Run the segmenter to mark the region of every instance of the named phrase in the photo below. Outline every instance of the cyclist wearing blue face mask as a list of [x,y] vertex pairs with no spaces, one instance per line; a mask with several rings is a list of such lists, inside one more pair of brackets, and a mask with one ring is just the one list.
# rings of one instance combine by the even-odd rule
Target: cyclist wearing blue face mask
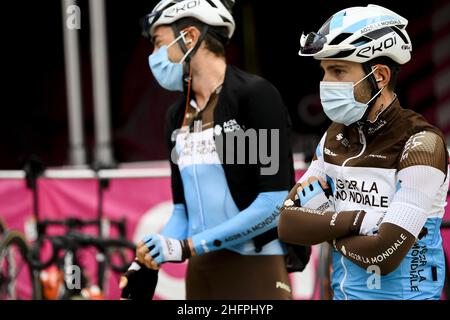
[[[178,91],[183,92],[183,64],[186,58],[190,55],[194,48],[194,47],[189,48],[179,62],[174,63],[170,61],[168,52],[169,48],[177,44],[181,39],[185,45],[191,43],[185,39],[186,32],[182,31],[179,36],[168,45],[159,46],[159,41],[155,46],[155,52],[149,56],[149,65],[155,78],[162,87],[170,91]],[[161,39],[156,38],[157,41]]]
[[[160,3],[144,20],[144,31],[156,47],[149,59],[149,65],[154,76],[161,86],[168,90],[183,92],[183,96],[168,110],[166,121],[168,148],[172,155],[171,168],[174,210],[171,218],[160,234],[149,234],[137,245],[138,273],[144,263],[148,268],[158,269],[162,263],[188,261],[186,299],[287,299],[291,297],[290,286],[285,259],[286,248],[277,238],[276,230],[279,214],[277,206],[281,204],[294,184],[294,172],[288,134],[288,114],[277,89],[266,80],[228,65],[225,59],[225,46],[233,34],[235,26],[233,18],[229,10],[234,1],[204,0],[190,0],[174,1],[168,0]],[[271,163],[263,162],[253,147],[260,148],[269,138],[271,145]],[[243,137],[250,129],[258,140],[236,145],[233,139]],[[241,155],[246,155],[242,162]]]
[[412,46],[406,30],[407,20],[386,8],[374,5],[366,7],[354,7],[342,10],[332,16],[317,33],[302,35],[300,43],[300,55],[317,58],[324,72],[323,80],[320,84],[320,96],[324,112],[333,122],[320,141],[309,169],[290,193],[281,214],[278,231],[282,241],[300,244],[315,244],[327,241],[334,244],[332,286],[335,299],[440,299],[445,275],[445,266],[440,228],[445,206],[448,187],[448,155],[444,135],[413,110],[402,109],[394,90],[399,67],[410,60]]

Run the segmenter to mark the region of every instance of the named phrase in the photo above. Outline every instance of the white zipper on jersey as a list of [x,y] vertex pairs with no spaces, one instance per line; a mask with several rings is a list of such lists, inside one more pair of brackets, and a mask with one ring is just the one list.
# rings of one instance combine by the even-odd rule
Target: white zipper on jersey
[[345,265],[344,258],[343,254],[342,256],[341,254],[341,260],[340,258],[341,266],[342,264],[344,270],[344,274],[340,284],[340,289],[343,295],[345,300],[348,300],[348,297],[344,290],[344,284],[347,277],[347,269]]
[[197,173],[197,164],[194,163],[193,166],[194,167],[193,169],[194,179],[196,188],[197,198],[200,214],[200,218],[202,226],[202,231],[206,230],[205,229],[204,217],[203,213],[203,209],[201,200],[200,195],[200,190],[198,182]]
[[[197,172],[197,154],[196,150],[197,142],[201,133],[201,129],[197,128],[200,126],[196,126],[196,123],[194,123],[194,149],[193,158],[194,156],[193,171],[194,179],[196,190],[199,209],[200,218],[202,226],[202,231],[206,230],[205,226],[203,209],[202,202],[200,196],[200,189],[198,181]],[[200,127],[201,128],[201,124]]]
[[346,166],[346,165],[349,161],[360,157],[365,152],[366,148],[366,139],[363,132],[361,127],[358,127],[359,137],[360,143],[362,144],[362,148],[359,154],[355,156],[351,157],[347,159],[343,162],[342,167]]
[[[361,127],[358,127],[359,138],[361,145],[362,143],[362,148],[359,154],[355,156],[349,158],[344,161],[341,167],[345,167],[347,163],[351,160],[358,158],[363,155],[366,149],[366,139],[363,132]],[[347,269],[344,262],[344,257],[345,256],[341,255],[341,264],[343,267],[344,271],[344,275],[341,281],[340,285],[340,289],[342,293],[344,296],[345,300],[349,300],[344,290],[344,287],[345,281],[347,277]]]

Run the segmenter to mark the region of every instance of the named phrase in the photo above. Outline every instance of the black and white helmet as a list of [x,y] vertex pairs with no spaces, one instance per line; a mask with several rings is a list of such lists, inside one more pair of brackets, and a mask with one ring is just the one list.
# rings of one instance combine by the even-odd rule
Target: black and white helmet
[[411,56],[412,47],[410,39],[405,29],[409,21],[394,12],[378,5],[369,5],[366,7],[352,7],[339,11],[327,20],[317,33],[313,32],[306,35],[302,34],[300,42],[300,50],[299,55],[304,56],[312,56],[319,60],[331,59],[351,61],[359,63],[364,63],[378,57],[383,56],[388,57],[399,64],[404,64],[410,60]]
[[179,20],[185,18],[194,18],[210,26],[225,27],[228,31],[227,35],[229,40],[232,36],[235,29],[235,22],[230,11],[234,3],[234,0],[229,0],[225,1],[225,5],[221,0],[163,0],[153,9],[151,13],[144,17],[143,25],[144,31],[144,35],[149,38],[152,37],[156,27],[163,25],[170,25]]

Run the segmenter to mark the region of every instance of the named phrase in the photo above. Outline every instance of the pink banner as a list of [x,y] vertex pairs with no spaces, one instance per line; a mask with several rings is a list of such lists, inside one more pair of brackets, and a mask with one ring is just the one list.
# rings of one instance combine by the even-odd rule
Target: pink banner
[[13,179],[0,179],[0,218],[6,223],[9,228],[23,231],[26,218],[32,214],[32,195],[26,186],[25,180]]
[[[111,219],[117,219],[126,218],[128,239],[136,242],[141,239],[149,232],[158,232],[170,217],[172,209],[170,180],[167,176],[163,178],[139,178],[111,179],[109,184],[104,193],[104,217]],[[97,218],[98,196],[98,181],[94,179],[45,179],[39,179],[39,207],[41,218],[50,219],[60,219],[68,217],[77,217],[87,219],[93,219]],[[32,193],[27,189],[24,180],[14,179],[1,179],[0,184],[0,216],[10,228],[24,231],[24,225],[32,216]],[[186,272],[186,263],[182,264],[165,264],[160,272],[158,285],[155,296],[156,299],[185,299],[185,287],[184,280]],[[295,299],[319,299],[319,285],[317,279],[318,247],[313,247],[313,253],[311,261],[304,272],[291,274],[293,294]],[[90,280],[96,284],[96,262],[95,251],[87,250],[83,254],[82,264]],[[118,283],[119,275],[111,272],[105,291],[107,298],[112,299],[119,299]],[[443,234],[445,251],[450,254],[450,231],[444,230]],[[95,234],[96,228],[85,228],[86,232]],[[54,234],[62,232],[55,227],[49,231]],[[447,209],[446,219],[450,219],[449,209]],[[301,176],[302,172],[298,171],[297,177]]]

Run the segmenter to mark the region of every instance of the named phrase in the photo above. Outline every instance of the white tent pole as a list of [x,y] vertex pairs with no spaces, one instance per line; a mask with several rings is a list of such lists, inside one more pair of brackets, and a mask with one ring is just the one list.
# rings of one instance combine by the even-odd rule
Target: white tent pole
[[62,0],[63,30],[65,63],[66,85],[68,113],[69,139],[69,157],[71,165],[86,165],[86,156],[83,131],[83,118],[82,103],[81,78],[78,31],[76,28],[70,28],[67,24],[67,19],[71,6],[76,5],[76,0]]
[[110,112],[109,81],[107,46],[106,29],[105,6],[104,0],[89,0],[91,40],[91,54],[93,70],[92,69],[94,105],[95,129],[95,139],[94,160],[96,165],[103,166],[109,166],[113,164],[113,158],[111,142]]

